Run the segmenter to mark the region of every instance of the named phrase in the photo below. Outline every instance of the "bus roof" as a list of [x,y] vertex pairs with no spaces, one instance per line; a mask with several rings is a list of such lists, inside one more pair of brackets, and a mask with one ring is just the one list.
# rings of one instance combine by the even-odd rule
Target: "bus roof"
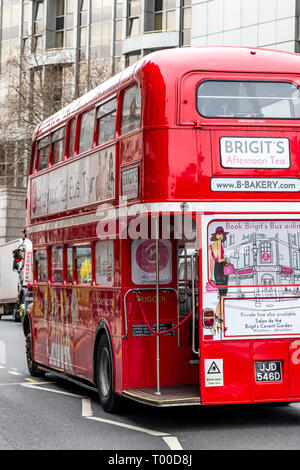
[[135,79],[139,81],[142,76],[151,76],[151,82],[158,82],[167,75],[173,84],[181,76],[190,71],[249,73],[300,74],[300,59],[299,54],[288,52],[257,48],[226,46],[204,46],[200,47],[174,48],[157,51],[149,54],[118,74],[110,78],[91,91],[85,94],[40,123],[34,131],[33,139],[62,124],[67,120],[91,107],[98,102],[108,98],[122,88],[126,87]]

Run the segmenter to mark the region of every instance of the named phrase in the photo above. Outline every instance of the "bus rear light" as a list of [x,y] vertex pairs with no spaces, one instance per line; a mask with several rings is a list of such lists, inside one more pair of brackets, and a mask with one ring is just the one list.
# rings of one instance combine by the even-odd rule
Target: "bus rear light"
[[214,324],[215,316],[214,311],[211,309],[204,309],[203,312],[203,324],[204,328],[212,328]]

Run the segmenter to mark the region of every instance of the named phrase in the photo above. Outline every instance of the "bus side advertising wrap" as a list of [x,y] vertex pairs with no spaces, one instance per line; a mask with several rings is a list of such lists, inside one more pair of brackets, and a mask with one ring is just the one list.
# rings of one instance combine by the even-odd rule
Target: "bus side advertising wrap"
[[213,288],[204,294],[205,299],[204,307],[214,305],[218,316],[223,320],[225,327],[223,333],[223,339],[237,339],[259,337],[292,337],[300,334],[300,220],[219,220],[209,223],[207,236],[208,244],[207,270],[206,275],[209,284]]

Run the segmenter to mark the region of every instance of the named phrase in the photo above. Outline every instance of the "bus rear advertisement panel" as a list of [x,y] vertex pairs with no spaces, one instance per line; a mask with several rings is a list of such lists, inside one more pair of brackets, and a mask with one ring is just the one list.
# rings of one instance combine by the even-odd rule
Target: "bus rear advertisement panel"
[[[244,216],[238,220],[213,217],[208,217],[206,246],[208,247],[203,257],[205,267],[204,278],[206,282],[203,297],[203,309],[212,308],[225,325],[223,329],[223,339],[231,339],[293,337],[300,334],[300,220],[294,219],[271,219],[265,216],[261,219],[248,219]],[[212,328],[214,339],[220,338]],[[204,335],[208,334],[204,327]]]

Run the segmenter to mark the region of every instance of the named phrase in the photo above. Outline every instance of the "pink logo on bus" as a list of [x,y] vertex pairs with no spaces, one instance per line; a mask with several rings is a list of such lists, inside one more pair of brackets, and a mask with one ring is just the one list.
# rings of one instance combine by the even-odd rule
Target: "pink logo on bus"
[[[155,241],[151,240],[147,240],[142,242],[137,249],[136,254],[136,261],[138,266],[144,271],[150,273],[154,273],[156,270],[156,246]],[[163,242],[159,241],[159,270],[162,271],[168,265],[170,257],[168,248]]]
[[264,262],[268,262],[270,259],[270,254],[268,252],[264,252],[263,254],[262,252],[262,259]]

